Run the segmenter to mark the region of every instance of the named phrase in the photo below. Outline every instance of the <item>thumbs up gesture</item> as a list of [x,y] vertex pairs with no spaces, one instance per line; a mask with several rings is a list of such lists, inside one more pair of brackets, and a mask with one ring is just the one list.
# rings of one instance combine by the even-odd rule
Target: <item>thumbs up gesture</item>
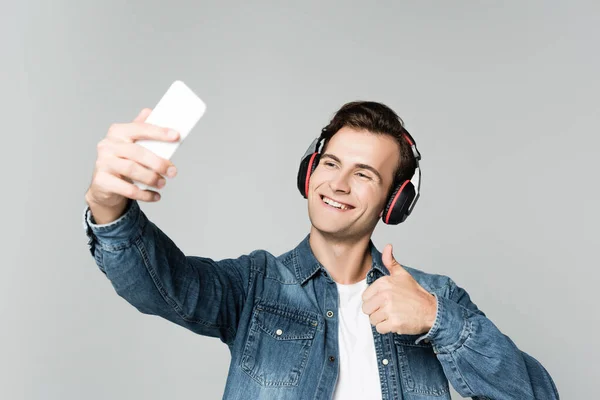
[[393,332],[400,334],[423,334],[430,330],[435,320],[437,309],[437,303],[435,297],[418,284],[414,279],[394,258],[392,252],[392,244],[387,244],[384,249],[382,255],[382,260],[391,275],[379,278],[366,289],[362,297],[363,302],[362,311],[369,316],[371,324],[376,327],[377,331],[382,334]]

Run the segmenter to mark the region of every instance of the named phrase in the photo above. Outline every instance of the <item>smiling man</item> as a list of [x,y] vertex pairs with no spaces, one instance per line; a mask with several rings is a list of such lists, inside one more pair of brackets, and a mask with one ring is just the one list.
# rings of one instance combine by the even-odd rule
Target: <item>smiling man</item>
[[261,249],[234,259],[217,260],[184,254],[142,211],[137,201],[151,201],[155,192],[138,190],[132,179],[154,187],[164,187],[161,175],[173,177],[173,165],[134,143],[137,139],[176,140],[167,137],[166,130],[143,123],[150,110],[145,109],[132,123],[113,125],[98,147],[98,158],[91,185],[86,194],[85,226],[91,252],[100,270],[110,279],[117,293],[141,312],[160,316],[201,335],[217,337],[229,347],[232,357],[223,398],[229,399],[450,399],[448,380],[461,396],[483,399],[558,399],[556,388],[546,369],[499,330],[471,300],[467,292],[445,276],[431,274],[398,264],[388,243],[380,253],[370,239],[378,222],[401,224],[412,211],[419,196],[420,177],[419,154],[414,141],[395,112],[379,102],[351,102],[339,109],[302,159],[297,178],[299,191],[307,199],[311,230],[295,248],[277,257]]

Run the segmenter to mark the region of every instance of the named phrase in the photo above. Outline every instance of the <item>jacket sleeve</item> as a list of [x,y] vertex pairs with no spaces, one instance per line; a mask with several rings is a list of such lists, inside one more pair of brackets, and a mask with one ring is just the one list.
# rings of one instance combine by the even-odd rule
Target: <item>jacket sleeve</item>
[[201,335],[217,337],[229,345],[234,341],[237,325],[248,291],[252,261],[251,255],[245,255],[238,258],[215,261],[209,258],[185,255],[166,234],[148,219],[135,200],[130,200],[124,213],[120,218],[108,224],[98,225],[94,221],[88,206],[85,210],[84,221],[89,249],[97,265],[110,281],[116,293],[144,314],[159,316]]
[[467,292],[450,280],[441,296],[432,292],[437,300],[437,313],[435,321],[430,331],[418,339],[417,343],[426,339],[430,341],[448,379],[456,391],[462,396],[477,399],[514,399],[523,400],[527,399],[546,400],[559,399],[559,394],[551,377],[547,371],[535,358],[520,350],[510,338],[501,332],[471,300]]

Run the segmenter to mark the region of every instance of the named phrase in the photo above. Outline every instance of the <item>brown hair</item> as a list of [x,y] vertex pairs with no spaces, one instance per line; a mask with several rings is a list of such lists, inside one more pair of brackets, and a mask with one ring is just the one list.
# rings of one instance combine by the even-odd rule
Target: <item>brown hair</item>
[[388,135],[394,138],[399,145],[400,153],[400,162],[395,174],[394,181],[391,188],[392,189],[399,183],[411,178],[417,166],[411,147],[404,135],[408,133],[404,127],[404,123],[400,117],[389,107],[381,103],[366,101],[354,101],[343,105],[335,114],[331,121],[324,129],[322,136],[324,139],[323,147],[321,153],[325,151],[327,145],[332,136],[343,127],[347,126],[356,129],[366,130],[373,134],[381,134]]

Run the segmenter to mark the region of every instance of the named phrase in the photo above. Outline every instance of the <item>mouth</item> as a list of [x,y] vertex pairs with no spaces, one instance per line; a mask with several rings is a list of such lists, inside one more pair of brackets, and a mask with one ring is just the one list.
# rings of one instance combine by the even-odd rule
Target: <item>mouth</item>
[[321,199],[322,204],[323,204],[329,208],[334,209],[340,211],[348,211],[353,209],[356,208],[352,206],[347,204],[336,201],[328,197],[323,195],[318,195]]

